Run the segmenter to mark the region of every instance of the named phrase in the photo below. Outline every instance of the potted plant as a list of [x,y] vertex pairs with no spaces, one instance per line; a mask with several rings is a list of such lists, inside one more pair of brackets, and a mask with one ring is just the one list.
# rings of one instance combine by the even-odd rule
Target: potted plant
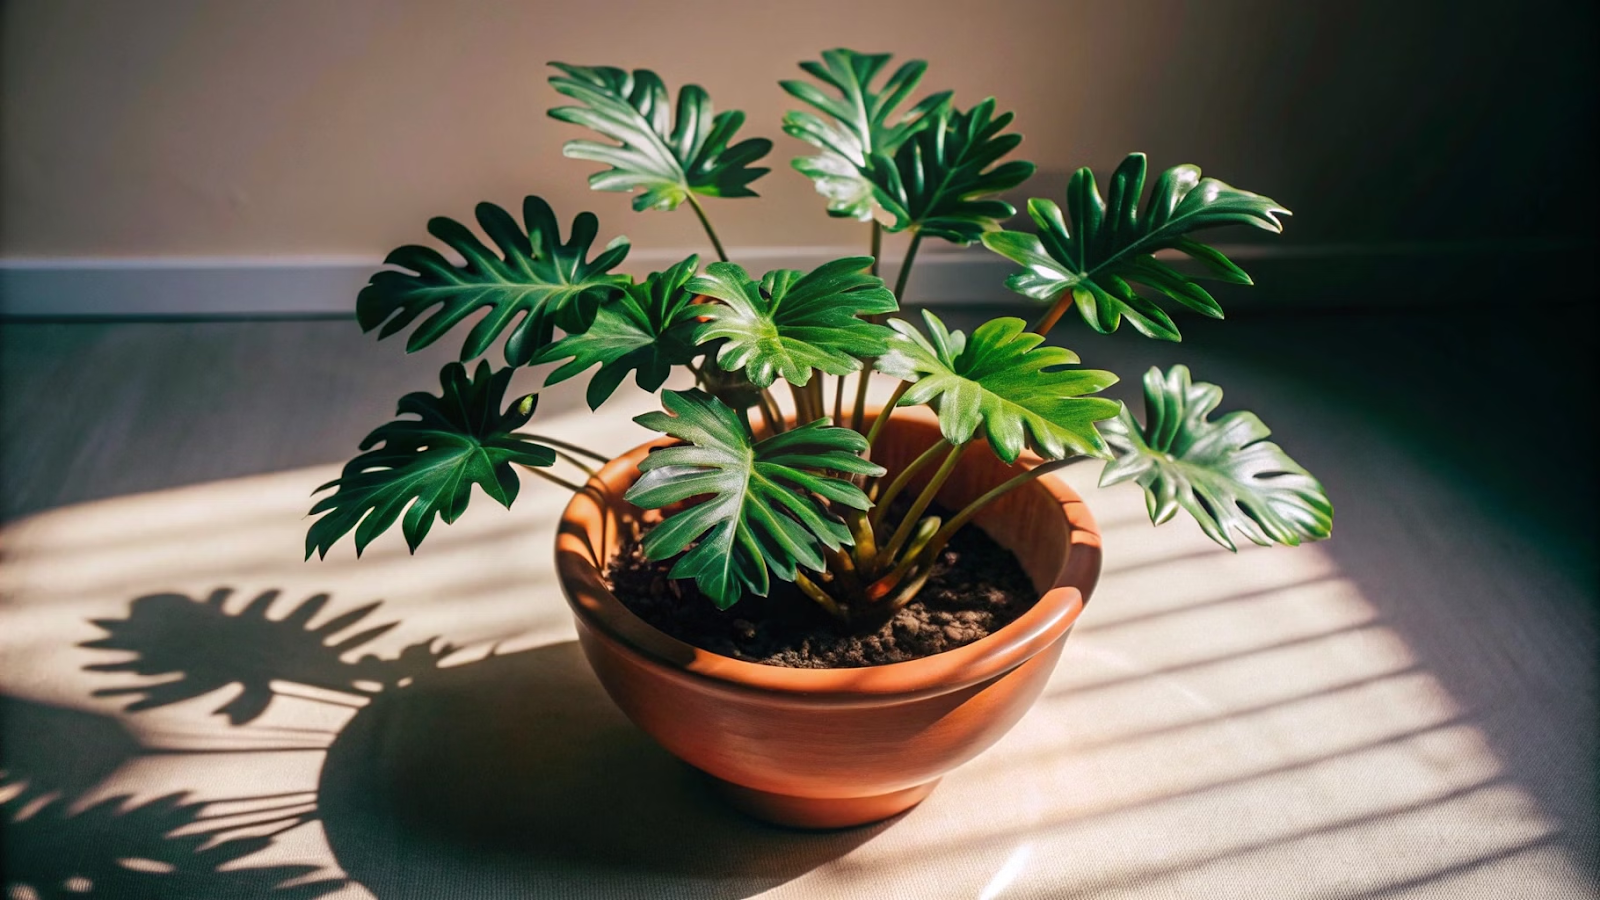
[[[1157,525],[1184,508],[1215,541],[1233,550],[1233,536],[1292,545],[1330,534],[1332,508],[1320,484],[1273,443],[1260,419],[1245,411],[1212,418],[1222,392],[1178,367],[1146,374],[1143,424],[1119,403],[1094,396],[1117,379],[1043,340],[1070,310],[1101,334],[1127,324],[1155,340],[1180,339],[1165,303],[1220,319],[1223,311],[1196,278],[1249,285],[1243,271],[1192,233],[1219,225],[1248,225],[1277,233],[1284,207],[1181,165],[1164,171],[1146,193],[1145,156],[1127,156],[1102,196],[1087,168],[1071,177],[1064,211],[1047,198],[1027,202],[1036,233],[1002,228],[1015,209],[997,196],[1030,178],[1034,165],[1006,158],[1021,140],[992,98],[962,110],[945,91],[907,105],[927,66],[916,60],[881,80],[890,56],[835,49],[800,67],[815,80],[781,82],[808,109],[787,114],[782,127],[818,151],[792,162],[827,200],[827,214],[868,223],[870,254],[830,261],[811,271],[747,272],[722,246],[701,200],[750,197],[771,141],[735,138],[744,114],[714,111],[705,91],[690,84],[672,98],[654,72],[557,64],[552,86],[574,102],[549,113],[609,139],[568,141],[564,155],[607,166],[589,177],[594,189],[633,192],[635,210],[693,210],[718,260],[703,266],[696,255],[637,280],[616,272],[629,248],[621,237],[595,252],[596,217],[579,213],[564,243],[554,211],[537,196],[524,200],[522,223],[491,203],[476,209],[491,248],[460,222],[436,217],[427,229],[463,258],[459,264],[422,245],[395,249],[356,301],[360,325],[384,338],[411,327],[408,350],[427,346],[462,325],[464,362],[503,340],[506,367],[446,365],[439,394],[413,393],[399,400],[399,418],[374,430],[311,512],[307,557],[352,532],[357,552],[397,522],[413,552],[437,518],[450,523],[465,511],[474,485],[507,507],[517,497],[519,469],[573,489],[558,539],[557,565],[588,659],[619,706],[670,750],[711,775],[736,805],[774,822],[828,828],[883,819],[920,801],[945,771],[985,749],[1019,718],[1039,692],[1099,574],[1099,534],[1081,499],[1051,473],[1077,459],[1104,459],[1103,484],[1137,481]],[[693,374],[695,389],[661,392],[664,409],[635,419],[664,437],[610,461],[569,441],[522,433],[538,397],[505,398],[515,368],[557,362],[546,385],[592,370],[586,400],[598,409],[627,377],[655,392],[680,368]],[[929,238],[983,246],[1023,266],[1006,284],[1044,309],[1036,324],[1001,316],[963,335],[924,310],[920,325],[896,317],[920,246]],[[909,237],[893,289],[878,277],[884,234]],[[887,405],[867,408],[870,372],[898,380]],[[583,474],[577,481],[552,473],[558,463]],[[1186,269],[1156,257],[1176,250]]]

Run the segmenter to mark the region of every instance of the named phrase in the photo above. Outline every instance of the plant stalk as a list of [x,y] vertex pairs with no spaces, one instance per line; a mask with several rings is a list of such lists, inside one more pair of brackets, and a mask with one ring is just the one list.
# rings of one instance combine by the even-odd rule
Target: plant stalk
[[1069,290],[1062,295],[1055,303],[1032,327],[1032,332],[1045,337],[1064,314],[1067,308],[1073,304],[1074,300],[1073,293]]
[[951,448],[940,468],[924,488],[886,546],[880,558],[893,560],[915,531],[919,520],[938,492],[953,472],[966,445],[951,446]]
[[796,385],[790,383],[789,385],[795,406],[797,425],[803,425],[813,420],[817,417],[811,407],[811,399],[809,388]]
[[887,512],[889,502],[897,496],[917,473],[931,463],[941,453],[952,445],[946,440],[942,438],[929,447],[896,476],[887,489],[876,501],[870,517],[870,523],[875,530],[881,527],[883,519]]
[[[859,378],[851,420],[851,429],[860,431],[865,415],[865,408],[870,376],[875,360],[866,359]],[[907,252],[900,267],[893,293],[898,304],[902,298],[922,239],[922,232],[918,230],[913,232]],[[874,237],[881,241],[881,229],[875,221]],[[874,254],[874,273],[878,254]],[[873,316],[872,321],[877,322],[880,317]]]
[[601,463],[609,462],[610,458],[592,450],[568,442],[542,435],[517,432],[521,436],[549,445],[553,448],[570,451]]
[[551,448],[558,458],[564,460],[568,463],[581,471],[587,476],[592,478],[597,476],[598,470],[592,468],[575,455],[559,449]]
[[687,199],[698,218],[711,242],[721,262],[728,262],[729,258],[724,248],[712,226],[707,215],[698,201],[691,192]]
[[797,571],[795,582],[796,586],[805,594],[824,608],[828,613],[841,621],[848,622],[848,614],[840,604],[805,575]]
[[784,421],[775,400],[767,389],[760,389],[758,396],[758,403],[774,434],[779,434],[786,430],[784,426]]
[[1044,475],[1057,471],[1086,457],[1073,457],[1068,459],[1045,462],[998,485],[968,504],[940,528],[924,548],[921,555],[925,557],[936,556],[956,533],[986,506],[1013,490]]
[[546,471],[543,468],[519,464],[523,468],[536,476],[562,487],[573,493],[580,493],[584,490],[583,486],[578,485]]
[[758,396],[756,406],[767,429],[772,436],[781,433],[781,427],[778,421],[769,409],[764,392]]
[[813,376],[807,383],[805,390],[812,409],[812,420],[827,418],[825,393],[823,387],[824,374],[819,370],[813,370]]
[[897,276],[894,292],[897,303],[903,297],[908,281],[922,238],[921,230],[914,231],[905,256]]
[[911,386],[911,382],[902,381],[895,389],[879,416],[874,422],[866,435],[869,456],[871,450],[889,419],[899,400]]

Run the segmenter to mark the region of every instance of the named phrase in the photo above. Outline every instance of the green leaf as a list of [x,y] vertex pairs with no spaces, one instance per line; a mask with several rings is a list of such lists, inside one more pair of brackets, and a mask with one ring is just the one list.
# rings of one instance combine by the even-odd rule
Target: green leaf
[[725,340],[717,354],[717,364],[729,373],[743,369],[752,383],[766,389],[778,376],[798,387],[809,383],[813,368],[837,376],[860,370],[861,358],[881,355],[890,332],[885,327],[862,321],[858,316],[897,311],[896,301],[881,279],[864,271],[872,264],[869,257],[850,257],[827,262],[808,274],[785,269],[768,272],[758,285],[738,264],[710,263],[705,274],[689,283],[688,290],[724,301],[702,308],[707,321],[698,328],[696,341]]
[[961,331],[949,332],[934,314],[922,311],[931,339],[900,319],[889,323],[898,334],[890,342],[890,351],[877,362],[879,370],[912,383],[897,405],[929,404],[937,411],[942,435],[953,444],[964,444],[981,428],[997,456],[1008,463],[1015,462],[1026,444],[1045,459],[1061,459],[1073,454],[1104,456],[1109,454],[1093,423],[1116,415],[1121,407],[1115,401],[1081,396],[1099,391],[1118,381],[1115,375],[1106,371],[1065,368],[1080,361],[1073,352],[1056,346],[1041,346],[1042,336],[1026,332],[1023,320],[1008,316],[988,321],[975,330],[969,342]]
[[1158,179],[1142,211],[1138,208],[1147,169],[1143,153],[1129,154],[1111,178],[1109,203],[1101,197],[1092,172],[1085,167],[1074,174],[1067,187],[1067,204],[1072,226],[1070,233],[1059,206],[1049,200],[1031,199],[1028,208],[1040,234],[1000,231],[982,235],[986,247],[1027,268],[1006,281],[1010,289],[1044,302],[1074,303],[1087,324],[1103,334],[1115,331],[1124,317],[1145,336],[1175,341],[1181,338],[1167,313],[1148,294],[1153,293],[1212,318],[1222,318],[1222,310],[1213,297],[1190,277],[1157,260],[1154,252],[1175,248],[1198,262],[1212,279],[1249,285],[1249,277],[1217,250],[1185,236],[1196,230],[1227,225],[1249,225],[1276,233],[1283,230],[1277,216],[1289,212],[1270,198],[1234,188],[1213,178],[1202,178],[1198,166],[1181,165],[1168,170]]
[[538,363],[571,358],[547,377],[546,386],[561,382],[597,364],[600,368],[591,379],[586,394],[591,409],[597,409],[633,371],[638,387],[654,393],[667,380],[673,366],[689,364],[699,353],[694,338],[698,317],[704,309],[693,304],[695,294],[684,286],[698,272],[699,256],[691,256],[663,272],[651,273],[645,280],[626,289],[600,308],[592,324],[585,332],[568,335],[543,349],[532,361]]
[[882,153],[874,153],[871,173],[876,199],[896,221],[887,229],[893,233],[911,228],[964,246],[999,228],[999,221],[1016,213],[1014,208],[994,195],[1022,184],[1036,170],[1032,162],[1012,161],[994,165],[1021,142],[1021,134],[1002,133],[1014,116],[1009,112],[994,116],[995,101],[991,97],[965,113],[942,105],[930,114],[928,125],[899,147],[892,160]]
[[1101,474],[1102,487],[1134,479],[1144,490],[1152,523],[1159,524],[1171,518],[1180,506],[1190,513],[1209,537],[1231,550],[1236,548],[1228,533],[1233,530],[1262,546],[1274,541],[1290,546],[1330,536],[1333,508],[1322,486],[1276,444],[1266,440],[1271,432],[1255,414],[1239,410],[1209,421],[1223,395],[1217,385],[1191,381],[1188,368],[1178,364],[1165,374],[1153,367],[1144,378],[1146,425],[1141,429],[1125,407],[1117,419],[1101,427],[1116,455]]
[[564,156],[606,164],[612,167],[588,177],[592,189],[624,192],[643,191],[633,199],[634,210],[674,210],[692,194],[721,197],[757,197],[747,185],[771,170],[748,165],[769,153],[772,141],[755,137],[727,146],[746,116],[739,110],[715,114],[707,93],[695,84],[681,88],[675,110],[670,109],[668,92],[658,75],[642,68],[631,73],[615,67],[585,67],[552,62],[563,74],[549,78],[554,89],[584,105],[550,109],[549,115],[561,121],[585,126],[615,141],[616,145],[587,140],[571,140],[563,145]]
[[892,57],[888,54],[867,54],[845,49],[823,51],[822,62],[809,61],[800,63],[802,69],[839,93],[835,97],[811,83],[794,80],[779,82],[788,93],[826,114],[827,119],[807,111],[790,111],[784,116],[784,131],[824,151],[816,156],[795,158],[791,166],[814,180],[818,192],[828,199],[828,214],[868,222],[873,216],[874,194],[868,171],[874,153],[892,157],[901,144],[925,124],[925,115],[948,100],[949,90],[925,97],[907,112],[896,110],[919,84],[928,64],[916,59],[899,66],[878,91],[870,86]]
[[554,326],[581,331],[591,323],[601,302],[631,281],[627,276],[607,274],[627,256],[628,240],[618,236],[593,260],[586,259],[599,227],[595,215],[583,211],[574,220],[569,241],[561,244],[559,225],[548,203],[536,196],[528,196],[523,205],[525,232],[505,210],[491,203],[480,203],[476,210],[478,224],[500,250],[492,252],[465,225],[443,216],[429,220],[428,231],[462,255],[466,264],[457,267],[431,247],[411,245],[392,250],[384,262],[410,271],[387,270],[376,273],[357,298],[357,320],[365,332],[382,324],[380,339],[401,331],[432,307],[441,307],[413,330],[406,345],[409,352],[428,346],[461,321],[487,306],[489,312],[470,330],[460,355],[463,361],[481,355],[509,328],[504,354],[510,365],[524,365],[552,338]]
[[556,461],[555,451],[511,433],[530,419],[537,397],[529,394],[501,412],[502,401],[514,368],[492,372],[487,362],[480,361],[470,382],[463,364],[450,362],[441,372],[442,394],[410,393],[399,401],[397,415],[415,415],[416,419],[397,419],[375,429],[359,445],[364,452],[345,465],[340,477],[317,488],[317,492],[336,487],[335,493],[316,502],[309,514],[327,513],[309,527],[305,553],[324,556],[338,539],[355,528],[356,555],[404,514],[401,529],[413,553],[432,526],[435,514],[449,525],[467,508],[473,483],[505,507],[511,506],[520,486],[512,464],[547,467]]
[[859,457],[867,447],[865,438],[851,429],[827,426],[824,418],[757,442],[728,406],[700,391],[665,391],[662,399],[667,412],[650,412],[634,421],[688,443],[653,451],[640,463],[641,477],[626,493],[626,501],[650,510],[700,497],[704,499],[668,516],[645,536],[641,545],[647,558],[659,560],[683,553],[669,573],[672,578],[694,578],[700,590],[722,610],[732,606],[746,590],[765,597],[769,587],[769,568],[786,581],[794,581],[798,567],[823,571],[822,546],[833,550],[853,542],[849,530],[821,501],[865,511],[871,502],[850,480],[826,474],[880,476],[886,470]]

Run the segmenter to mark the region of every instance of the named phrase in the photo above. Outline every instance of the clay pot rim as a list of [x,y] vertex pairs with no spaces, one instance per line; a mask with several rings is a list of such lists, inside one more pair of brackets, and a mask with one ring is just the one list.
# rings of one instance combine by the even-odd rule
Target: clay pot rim
[[1061,508],[1069,526],[1070,546],[1049,588],[1029,611],[997,632],[963,647],[909,661],[868,667],[817,669],[786,668],[739,660],[707,651],[667,635],[634,614],[607,588],[588,539],[585,522],[603,513],[603,506],[623,504],[622,493],[638,478],[637,465],[651,449],[680,443],[669,437],[640,445],[606,463],[581,493],[575,494],[563,512],[556,544],[556,565],[559,580],[570,605],[583,622],[605,634],[625,648],[681,678],[788,697],[800,702],[879,703],[890,696],[907,701],[957,690],[992,679],[1027,661],[1062,637],[1073,626],[1097,580],[1101,563],[1101,536],[1086,502],[1068,485],[1053,474],[1039,478],[1018,490],[1043,492]]

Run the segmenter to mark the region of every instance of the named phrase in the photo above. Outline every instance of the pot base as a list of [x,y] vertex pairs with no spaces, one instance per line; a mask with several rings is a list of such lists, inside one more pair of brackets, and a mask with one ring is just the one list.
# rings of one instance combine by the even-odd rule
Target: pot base
[[770,823],[793,828],[816,830],[847,828],[875,823],[911,809],[927,797],[938,784],[940,779],[889,793],[862,797],[824,798],[801,797],[758,790],[709,776],[718,792],[730,805],[751,816]]

